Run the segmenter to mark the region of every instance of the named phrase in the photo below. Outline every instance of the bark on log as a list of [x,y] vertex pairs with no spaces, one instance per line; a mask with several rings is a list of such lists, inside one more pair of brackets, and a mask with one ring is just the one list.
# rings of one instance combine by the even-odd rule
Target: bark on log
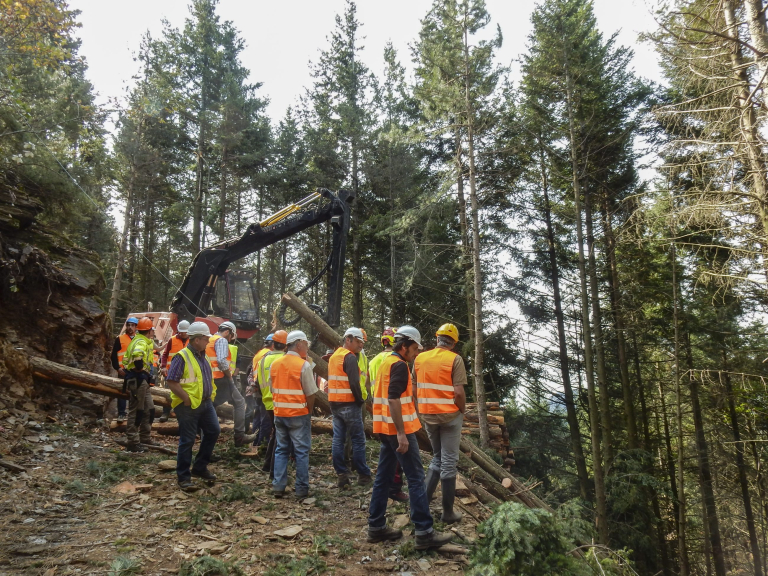
[[[485,404],[487,410],[500,410],[500,402],[486,402]],[[466,406],[467,411],[477,411],[477,403],[467,403]]]
[[115,378],[81,370],[56,363],[40,357],[30,357],[30,362],[35,377],[40,378],[59,386],[91,392],[112,397],[128,399],[128,395],[122,392],[122,380]]
[[282,303],[296,312],[316,330],[321,340],[331,348],[337,348],[341,346],[343,341],[336,331],[316,314],[302,301],[291,292],[287,292],[282,297]]
[[[503,426],[505,425],[505,421],[503,416],[498,416],[488,415],[487,420],[489,424],[493,424]],[[479,423],[479,417],[476,412],[467,412],[464,416],[464,421],[466,422]]]
[[[503,437],[502,430],[497,427],[489,427],[489,438],[493,439],[497,438],[501,439]],[[466,426],[462,428],[461,434],[466,435],[475,434],[479,431],[479,427],[472,427]]]

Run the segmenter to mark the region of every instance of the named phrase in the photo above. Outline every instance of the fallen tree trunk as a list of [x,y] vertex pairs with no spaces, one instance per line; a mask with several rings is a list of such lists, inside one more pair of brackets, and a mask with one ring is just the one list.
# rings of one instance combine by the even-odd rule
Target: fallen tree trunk
[[316,314],[302,301],[291,292],[288,292],[282,295],[282,303],[296,312],[316,330],[321,340],[327,345],[332,348],[337,348],[342,345],[343,340],[336,331]]

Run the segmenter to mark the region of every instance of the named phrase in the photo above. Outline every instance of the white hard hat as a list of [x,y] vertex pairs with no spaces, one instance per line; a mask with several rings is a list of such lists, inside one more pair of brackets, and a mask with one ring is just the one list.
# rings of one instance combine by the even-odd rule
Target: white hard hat
[[211,335],[207,324],[203,322],[193,322],[189,327],[187,331],[189,337],[200,336],[205,336],[210,337]]
[[407,338],[416,342],[419,346],[419,350],[423,349],[420,332],[414,327],[409,325],[404,325],[399,328],[395,333],[395,338]]
[[226,321],[219,325],[219,332],[220,332],[225,329],[229,329],[235,336],[237,334],[237,330],[235,326],[232,322]]
[[344,339],[348,336],[353,336],[361,341],[365,341],[364,336],[360,328],[354,327],[348,328],[344,334]]
[[178,328],[178,332],[186,332],[188,331],[190,327],[190,323],[186,320],[182,320],[178,325],[177,330]]
[[287,340],[286,344],[290,344],[300,340],[308,341],[308,337],[303,331],[299,330],[295,330],[288,333]]

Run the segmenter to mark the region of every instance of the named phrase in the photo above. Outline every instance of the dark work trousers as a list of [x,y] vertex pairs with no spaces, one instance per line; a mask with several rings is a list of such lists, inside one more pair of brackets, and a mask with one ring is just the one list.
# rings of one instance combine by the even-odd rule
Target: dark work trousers
[[[196,409],[180,404],[174,409],[179,425],[179,444],[177,458],[177,474],[179,482],[191,479],[190,465],[196,471],[202,472],[206,470],[220,432],[220,427],[215,408],[210,400],[204,400]],[[201,434],[201,443],[196,457],[192,465],[192,451],[199,430]]]

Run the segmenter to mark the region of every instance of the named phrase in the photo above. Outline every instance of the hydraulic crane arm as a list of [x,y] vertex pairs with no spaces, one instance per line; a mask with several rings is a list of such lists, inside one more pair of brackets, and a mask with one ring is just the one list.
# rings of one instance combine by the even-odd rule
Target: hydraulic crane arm
[[333,227],[332,250],[328,269],[329,277],[328,287],[327,322],[334,327],[339,326],[342,292],[342,287],[346,248],[346,240],[350,225],[351,204],[355,198],[351,192],[344,190],[335,193],[327,189],[321,188],[302,200],[286,207],[262,221],[251,225],[241,237],[221,242],[201,250],[193,261],[179,289],[173,299],[170,308],[181,320],[193,321],[195,317],[207,315],[219,278],[223,276],[232,263],[277,242],[315,225],[330,221]]

